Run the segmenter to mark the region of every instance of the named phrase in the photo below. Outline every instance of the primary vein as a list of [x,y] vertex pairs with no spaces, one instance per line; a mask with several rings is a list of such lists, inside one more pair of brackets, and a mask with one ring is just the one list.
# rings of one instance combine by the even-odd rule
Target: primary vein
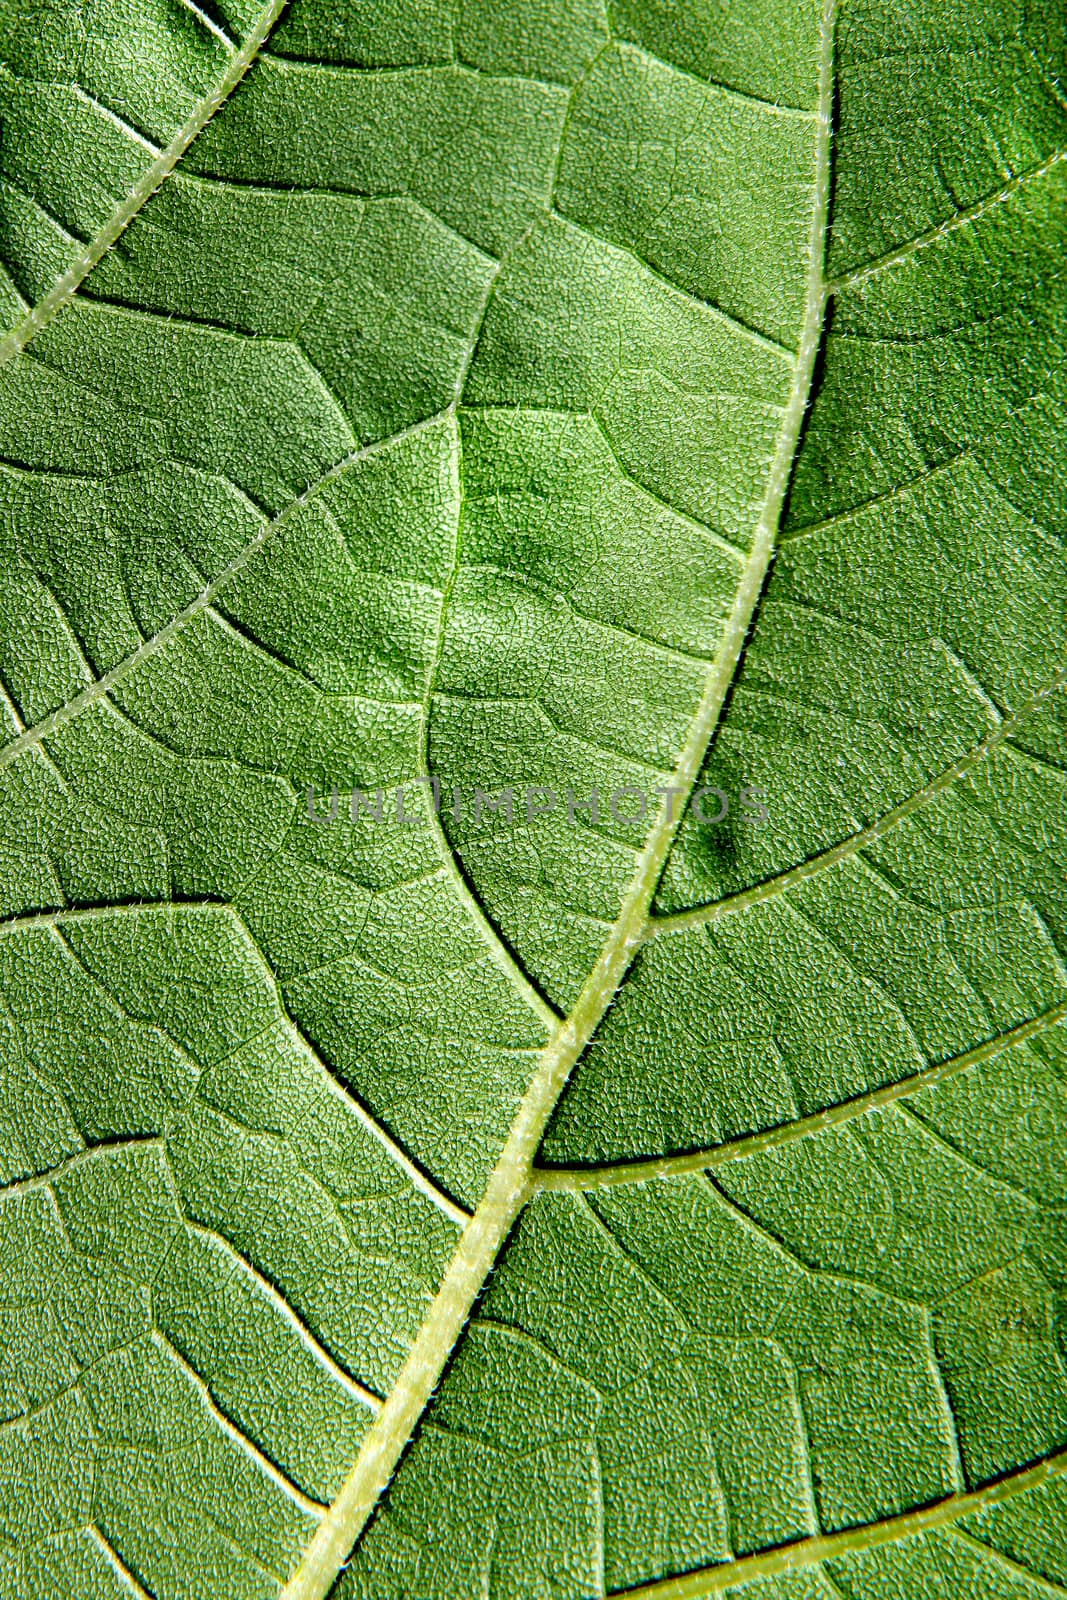
[[[280,1600],[324,1600],[392,1475],[512,1225],[533,1190],[533,1160],[545,1126],[571,1070],[614,997],[644,933],[649,905],[679,823],[668,797],[661,806],[615,924],[569,1016],[559,1024],[544,1051],[477,1210],[464,1232],[398,1380],[371,1429],[339,1494],[310,1541],[303,1560],[284,1589]],[[791,391],[748,561],[672,782],[684,796],[692,789],[733,679],[769,564],[812,380],[826,304],[823,268],[828,207],[835,0],[823,0],[812,213],[805,313]]]

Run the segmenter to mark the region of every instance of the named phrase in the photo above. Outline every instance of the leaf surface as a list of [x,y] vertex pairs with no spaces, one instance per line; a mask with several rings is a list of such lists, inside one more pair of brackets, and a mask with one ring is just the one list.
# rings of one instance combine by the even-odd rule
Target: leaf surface
[[[8,21],[0,168],[0,257],[11,284],[0,370],[0,673],[7,744],[0,751],[0,1592],[17,1596],[324,1597],[340,1600],[525,1600],[742,1595],[748,1600],[1037,1599],[1067,1587],[1067,1369],[1063,1341],[1067,997],[1064,671],[1065,25],[1052,6],[753,3],[445,0],[205,14],[175,2]],[[685,809],[694,787],[728,795],[721,826]]]

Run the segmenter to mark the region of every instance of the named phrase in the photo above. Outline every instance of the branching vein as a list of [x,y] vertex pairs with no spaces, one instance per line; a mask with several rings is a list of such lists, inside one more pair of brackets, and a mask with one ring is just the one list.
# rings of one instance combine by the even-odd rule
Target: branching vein
[[998,1505],[1067,1474],[1067,1451],[1061,1452],[970,1492],[954,1494],[932,1504],[907,1513],[802,1540],[685,1575],[618,1592],[613,1600],[698,1600],[759,1579],[780,1576],[809,1569],[826,1560],[839,1558],[947,1527],[992,1506]]
[[534,1174],[537,1189],[572,1191],[635,1183],[706,1171],[770,1151],[856,1119],[958,1075],[1067,1020],[1067,1000],[961,1054],[932,1065],[916,1073],[807,1116],[703,1150],[648,1160],[581,1168],[539,1168]]
[[154,160],[80,256],[0,343],[0,367],[18,355],[73,297],[89,273],[102,260],[141,209],[171,173],[196,138],[248,72],[284,9],[284,0],[271,0],[239,51],[232,55],[226,70],[212,91],[200,101],[164,150]]
[[916,253],[937,243],[966,225],[979,219],[1009,199],[1025,187],[1041,179],[1067,158],[1067,151],[1059,150],[1034,167],[1013,177],[999,189],[970,206],[959,210],[950,218],[882,256],[841,276],[828,285],[828,292],[835,296],[859,287],[870,279],[907,260]]
[[712,922],[721,917],[779,897],[799,883],[816,876],[863,851],[932,802],[983,763],[1029,719],[1049,697],[1067,682],[1066,666],[1024,702],[1013,714],[1003,720],[977,745],[921,789],[867,827],[803,862],[740,893],[678,913],[650,918],[647,937],[683,932]]

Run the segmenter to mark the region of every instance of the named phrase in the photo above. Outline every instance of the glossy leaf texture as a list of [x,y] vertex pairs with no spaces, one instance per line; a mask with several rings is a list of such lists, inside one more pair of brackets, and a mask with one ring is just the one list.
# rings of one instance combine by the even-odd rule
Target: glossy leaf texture
[[[1067,828],[1065,822],[1067,23],[1051,4],[863,0],[406,0],[264,8],[111,0],[6,14],[0,96],[0,680],[0,1593],[16,1600],[322,1600],[685,1600],[1041,1600],[1067,1589]],[[697,823],[685,802],[702,787],[735,800],[721,823]]]

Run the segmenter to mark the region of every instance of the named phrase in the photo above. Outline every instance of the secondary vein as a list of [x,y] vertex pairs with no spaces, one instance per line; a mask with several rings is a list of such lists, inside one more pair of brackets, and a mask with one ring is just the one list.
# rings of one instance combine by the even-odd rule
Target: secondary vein
[[[515,958],[481,903],[441,823],[438,806],[426,802],[426,811],[438,851],[457,896],[484,938],[489,955],[522,1000],[528,1005],[547,1031],[559,1023],[560,1017]],[[421,703],[420,718],[420,779],[431,782],[430,747],[432,706],[437,693],[452,594],[460,570],[461,556],[460,545],[463,496],[462,467],[462,436],[454,417],[451,463],[454,473],[456,512],[452,558],[441,596],[436,645]],[[471,340],[472,353],[491,298],[495,274],[484,301],[478,327]]]
[[232,58],[214,89],[200,101],[163,151],[159,154],[78,258],[0,343],[0,368],[19,354],[74,296],[90,272],[102,260],[141,209],[172,172],[182,157],[249,70],[284,9],[285,0],[272,0],[240,49]]
[[0,749],[0,770],[30,746],[40,746],[47,737],[74,719],[91,704],[103,698],[144,660],[155,654],[191,620],[206,609],[233,576],[242,570],[292,515],[302,507],[326,484],[342,474],[359,461],[389,448],[405,438],[439,424],[454,412],[450,405],[443,411],[383,440],[375,441],[342,458],[287,504],[277,516],[265,522],[234,559],[221,570],[188,605],[134,651],[62,705]]
[[828,1559],[840,1558],[946,1527],[1067,1474],[1067,1449],[974,1490],[955,1494],[915,1510],[826,1534],[821,1534],[673,1578],[617,1592],[612,1600],[700,1600],[761,1578],[770,1578],[809,1569]]
[[950,218],[883,255],[842,275],[828,285],[828,294],[835,295],[854,289],[886,270],[902,263],[918,252],[938,242],[967,224],[979,219],[1010,198],[1027,185],[1044,177],[1067,157],[1067,151],[1060,150],[1054,152],[1037,166],[1015,175],[1000,188],[972,205],[956,212]]
[[1067,1019],[1067,1000],[963,1053],[931,1065],[905,1077],[809,1115],[705,1149],[643,1161],[620,1162],[598,1167],[535,1169],[536,1188],[546,1190],[580,1191],[707,1171],[787,1145],[831,1127],[835,1127],[912,1096],[988,1060]]
[[991,756],[1055,692],[1067,683],[1067,665],[974,747],[919,790],[864,829],[859,830],[828,849],[744,891],[682,912],[650,918],[646,932],[647,939],[685,931],[778,897],[797,884],[818,875],[852,857],[885,836],[913,814],[924,808]]

